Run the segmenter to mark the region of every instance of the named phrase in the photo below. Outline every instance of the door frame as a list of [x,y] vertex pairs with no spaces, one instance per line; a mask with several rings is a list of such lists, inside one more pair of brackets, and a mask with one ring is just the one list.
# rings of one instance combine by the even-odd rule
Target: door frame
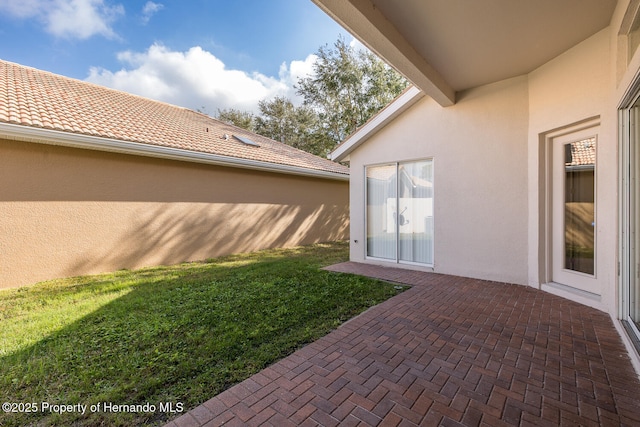
[[[539,240],[540,244],[539,259],[539,278],[541,287],[567,291],[582,297],[586,300],[597,304],[601,302],[601,295],[558,282],[553,281],[553,258],[554,254],[553,245],[553,143],[558,138],[598,128],[601,123],[600,116],[595,116],[577,122],[542,133],[539,137],[540,151],[539,180],[540,184],[539,193],[540,206],[539,215]],[[597,233],[597,222],[596,224],[596,235]],[[598,270],[596,266],[596,275]]]
[[601,287],[598,281],[599,270],[598,265],[599,258],[598,253],[598,238],[596,233],[598,217],[597,191],[598,187],[598,166],[594,163],[594,230],[594,274],[572,270],[565,268],[566,234],[565,211],[566,189],[565,181],[566,177],[566,171],[564,167],[560,168],[564,162],[564,146],[568,144],[592,138],[596,138],[596,156],[597,158],[598,136],[600,130],[599,125],[585,129],[576,131],[563,135],[551,138],[552,168],[550,172],[552,184],[551,195],[551,226],[552,252],[551,256],[552,268],[552,282],[572,287],[583,291],[599,295],[601,291]]
[[[632,169],[631,158],[639,148],[638,136],[632,136],[632,132],[638,133],[638,128],[632,128],[632,118],[629,111],[640,98],[640,78],[637,78],[624,97],[618,108],[618,117],[619,147],[618,151],[619,173],[618,179],[619,187],[619,243],[618,278],[619,282],[618,293],[618,316],[634,346],[640,351],[640,331],[631,315],[631,304],[632,264],[637,261],[631,257],[633,251],[640,251],[631,240],[631,223],[632,203],[638,203],[631,194],[635,186],[640,185],[640,171]],[[635,147],[631,146],[635,143]]]

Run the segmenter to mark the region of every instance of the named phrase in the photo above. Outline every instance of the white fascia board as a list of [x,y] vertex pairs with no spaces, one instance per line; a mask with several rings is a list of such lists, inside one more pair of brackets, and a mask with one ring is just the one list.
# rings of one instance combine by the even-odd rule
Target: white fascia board
[[349,181],[349,175],[333,172],[239,158],[181,149],[147,144],[65,132],[13,124],[0,123],[0,138],[49,145],[53,145],[92,150],[166,159],[173,160],[255,170],[345,181]]
[[425,96],[423,92],[415,86],[411,86],[402,94],[350,136],[329,155],[331,160],[336,161],[342,161],[346,159],[352,151],[409,108]]

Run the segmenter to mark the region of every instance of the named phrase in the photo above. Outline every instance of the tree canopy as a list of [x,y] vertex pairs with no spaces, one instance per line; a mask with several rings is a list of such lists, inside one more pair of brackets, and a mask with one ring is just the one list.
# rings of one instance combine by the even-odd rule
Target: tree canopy
[[404,90],[408,83],[403,77],[368,50],[358,49],[348,44],[343,38],[339,38],[331,48],[327,45],[320,48],[316,54],[318,58],[313,66],[313,72],[311,76],[299,79],[296,88],[297,92],[303,99],[303,105],[296,107],[289,99],[280,96],[269,100],[262,100],[259,104],[260,115],[231,109],[218,111],[217,117],[224,121],[312,153],[324,157],[339,143],[347,137]]
[[256,131],[256,117],[251,112],[238,110],[231,108],[229,109],[218,109],[216,117],[220,120],[226,123],[232,124],[247,130],[254,132]]

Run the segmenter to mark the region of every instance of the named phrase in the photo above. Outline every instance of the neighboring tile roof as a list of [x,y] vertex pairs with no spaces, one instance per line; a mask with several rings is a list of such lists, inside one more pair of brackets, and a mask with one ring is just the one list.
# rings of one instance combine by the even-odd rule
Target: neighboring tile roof
[[[0,122],[87,135],[216,155],[348,175],[348,168],[328,160],[302,151],[287,145],[222,122],[206,115],[191,110],[24,66],[0,60]],[[259,147],[244,144],[231,135],[246,137],[258,143]],[[224,139],[226,133],[230,138]]]
[[570,143],[570,152],[567,153],[565,161],[565,166],[586,166],[595,165],[596,157],[596,137],[592,137],[579,141]]

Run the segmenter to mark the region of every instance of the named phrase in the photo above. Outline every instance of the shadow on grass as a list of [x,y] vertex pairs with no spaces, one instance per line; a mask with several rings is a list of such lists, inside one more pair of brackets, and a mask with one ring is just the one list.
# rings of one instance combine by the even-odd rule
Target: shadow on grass
[[[393,285],[357,276],[333,273],[318,268],[345,260],[348,248],[346,244],[340,243],[231,256],[208,262],[116,273],[108,280],[77,285],[96,293],[117,287],[114,282],[130,288],[122,295],[38,342],[0,359],[0,398],[1,402],[34,403],[39,413],[0,413],[0,425],[137,425],[162,424],[185,410],[192,408],[302,346],[324,335],[346,320],[397,293]],[[43,404],[86,405],[86,414],[78,414],[79,407],[71,408],[74,412],[58,415],[41,409]],[[101,405],[99,410],[91,412],[91,405]],[[116,405],[123,412],[112,412]],[[145,405],[135,408],[121,405]]]

